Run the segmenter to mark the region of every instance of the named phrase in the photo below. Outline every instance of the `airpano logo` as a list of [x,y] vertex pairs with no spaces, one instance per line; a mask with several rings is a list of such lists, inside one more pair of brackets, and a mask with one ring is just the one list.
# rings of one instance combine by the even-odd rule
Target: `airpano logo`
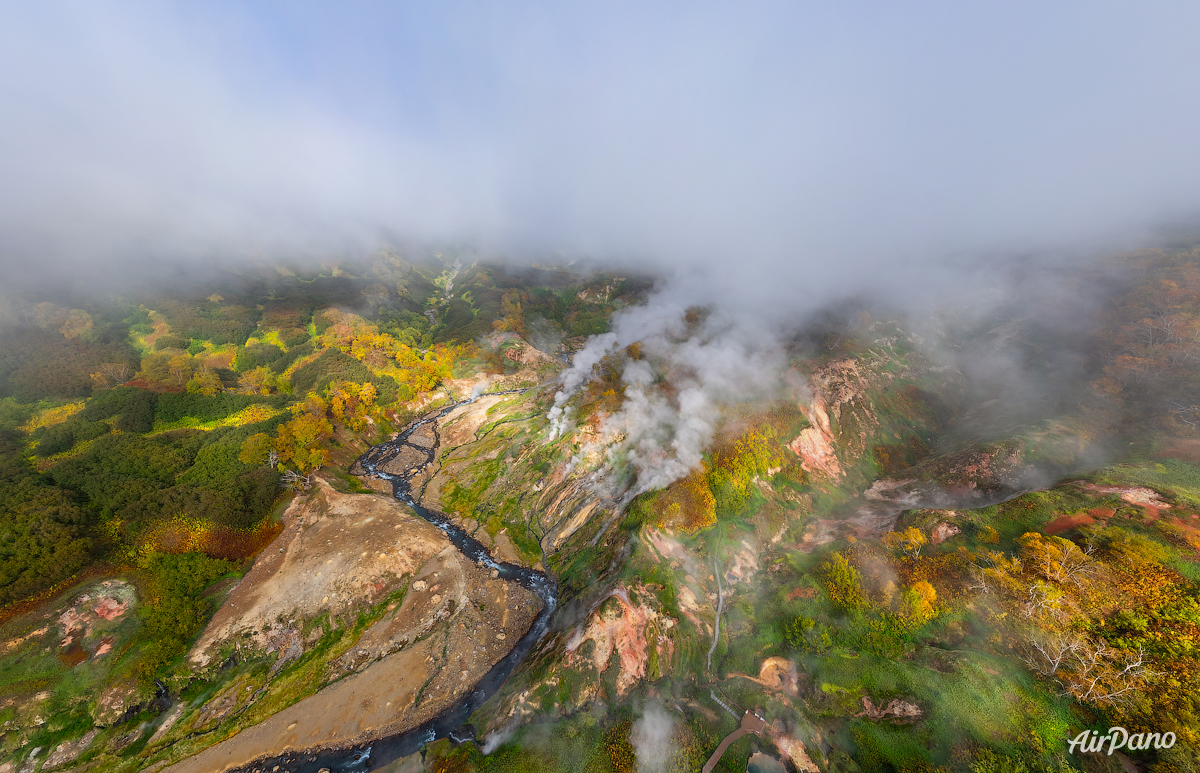
[[[1108,755],[1119,749],[1137,750],[1158,749],[1165,749],[1173,747],[1177,739],[1173,732],[1159,733],[1137,733],[1130,735],[1126,729],[1116,726],[1109,728],[1107,735],[1101,735],[1096,731],[1085,730],[1069,741],[1070,753],[1083,752],[1097,753],[1103,751]],[[1108,749],[1104,748],[1107,743]]]

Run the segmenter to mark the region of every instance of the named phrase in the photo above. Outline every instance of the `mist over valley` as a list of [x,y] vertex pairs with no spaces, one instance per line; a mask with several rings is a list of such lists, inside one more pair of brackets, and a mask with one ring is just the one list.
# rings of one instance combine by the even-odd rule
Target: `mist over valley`
[[0,773],[48,771],[478,771],[1194,771],[1200,760],[1200,163],[1195,10],[1183,5],[812,5],[555,7],[527,2],[505,5],[40,5],[0,10],[0,658]]

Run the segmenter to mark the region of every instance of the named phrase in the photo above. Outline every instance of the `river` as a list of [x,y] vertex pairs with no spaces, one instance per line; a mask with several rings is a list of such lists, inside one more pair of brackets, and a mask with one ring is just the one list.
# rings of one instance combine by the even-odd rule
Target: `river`
[[[422,746],[437,739],[453,736],[456,741],[471,738],[471,732],[462,728],[471,714],[499,689],[545,632],[558,603],[557,582],[547,574],[506,562],[496,561],[484,545],[450,522],[443,514],[424,508],[411,495],[411,481],[435,459],[440,442],[428,448],[408,441],[417,428],[438,420],[459,407],[473,402],[484,394],[454,403],[408,426],[394,439],[371,448],[357,460],[370,475],[390,482],[394,497],[410,507],[418,515],[445,533],[458,550],[472,561],[497,571],[500,578],[518,583],[536,594],[543,603],[528,632],[518,640],[508,654],[494,665],[474,688],[444,713],[411,730],[344,748],[313,750],[260,760],[236,770],[247,773],[257,770],[271,771],[278,764],[280,773],[317,773],[323,769],[336,773],[356,773],[376,769],[419,751]],[[387,473],[380,469],[405,449],[415,450],[425,456],[402,474]],[[512,394],[527,390],[509,390],[490,394]]]

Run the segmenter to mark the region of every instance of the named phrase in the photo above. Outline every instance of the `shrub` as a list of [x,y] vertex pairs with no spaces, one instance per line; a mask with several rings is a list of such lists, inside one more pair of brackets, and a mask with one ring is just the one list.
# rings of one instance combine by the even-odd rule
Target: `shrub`
[[377,402],[382,405],[391,403],[396,401],[399,391],[396,381],[389,377],[376,375],[359,361],[335,349],[327,349],[320,357],[298,369],[292,375],[291,382],[295,393],[319,392],[324,390],[334,381],[368,382],[374,385],[378,394]]
[[831,601],[840,608],[847,610],[859,608],[865,605],[866,599],[862,589],[860,572],[840,553],[835,552],[820,566],[818,572]]
[[191,340],[175,336],[161,336],[155,341],[154,350],[159,351],[167,349],[174,349],[185,350],[190,346]]

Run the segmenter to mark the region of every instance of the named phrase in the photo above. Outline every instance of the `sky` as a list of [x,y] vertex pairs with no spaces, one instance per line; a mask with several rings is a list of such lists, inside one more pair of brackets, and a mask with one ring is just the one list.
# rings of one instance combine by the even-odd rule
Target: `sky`
[[149,261],[183,264],[257,256],[328,256],[368,250],[395,239],[476,244],[484,253],[527,259],[587,257],[689,276],[708,292],[785,301],[800,289],[820,296],[941,281],[1015,255],[1049,259],[1139,244],[1165,224],[1193,221],[1200,212],[1200,4],[1180,2],[529,3],[9,3],[0,8],[0,263],[7,272],[109,268]]

